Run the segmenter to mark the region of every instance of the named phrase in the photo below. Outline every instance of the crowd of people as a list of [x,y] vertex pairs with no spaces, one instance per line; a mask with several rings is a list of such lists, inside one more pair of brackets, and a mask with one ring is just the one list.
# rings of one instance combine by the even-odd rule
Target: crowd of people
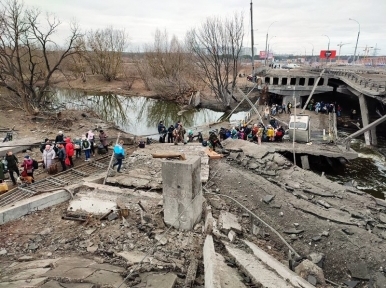
[[[41,158],[32,159],[29,155],[25,155],[22,163],[19,163],[18,158],[14,155],[12,151],[8,151],[3,161],[0,162],[0,183],[5,179],[4,175],[7,171],[14,185],[17,185],[17,177],[28,181],[25,182],[34,183],[34,172],[39,166],[39,162],[43,162],[43,169],[50,174],[57,172],[57,168],[56,163],[59,162],[63,172],[70,168],[74,167],[74,158],[82,158],[82,151],[84,155],[84,161],[90,161],[91,157],[95,156],[95,151],[97,147],[99,154],[105,154],[108,150],[108,136],[103,130],[99,130],[99,146],[96,142],[96,136],[92,130],[90,130],[80,137],[78,137],[73,140],[69,137],[64,135],[62,131],[58,132],[54,140],[46,138],[40,147],[40,151],[42,154]],[[116,145],[122,148],[120,151],[117,147],[114,147],[115,157],[117,159],[118,171],[119,173],[122,163],[122,154],[124,157],[124,150],[121,142]],[[19,168],[23,168],[21,174]]]

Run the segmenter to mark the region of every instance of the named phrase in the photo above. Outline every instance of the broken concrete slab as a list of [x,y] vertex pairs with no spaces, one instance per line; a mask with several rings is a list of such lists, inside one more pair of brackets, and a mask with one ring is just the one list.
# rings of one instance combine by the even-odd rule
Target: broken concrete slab
[[177,279],[177,275],[173,273],[168,273],[164,274],[152,274],[146,277],[146,288],[173,288],[175,284]]
[[127,261],[133,264],[136,264],[142,262],[147,263],[145,262],[150,262],[150,258],[144,253],[139,251],[123,251],[117,254],[122,257]]
[[327,210],[301,199],[297,199],[295,200],[291,200],[290,202],[293,206],[293,207],[302,211],[316,216],[322,219],[325,219],[334,222],[342,224],[351,225],[357,225],[356,223],[351,221],[351,219],[350,215],[342,211],[338,210],[334,208],[331,208]]
[[351,288],[355,288],[360,282],[361,281],[345,281],[344,283],[347,287]]
[[263,201],[264,203],[269,204],[275,197],[275,195],[266,195],[265,197],[264,195]]
[[243,280],[237,270],[236,270],[232,268],[226,264],[225,259],[221,254],[216,253],[216,260],[218,272],[222,276],[220,277],[221,287],[241,288],[245,288],[247,287],[243,284]]
[[22,270],[38,268],[47,268],[54,264],[55,263],[61,260],[63,258],[58,258],[54,259],[43,259],[31,261],[27,262],[19,263],[11,267],[11,270]]
[[81,280],[85,279],[98,270],[94,268],[86,268],[82,267],[80,268],[76,268],[70,269],[61,274],[60,278],[61,277],[68,278],[68,279]]
[[381,222],[385,224],[386,224],[386,214],[382,213],[380,213],[379,216],[380,223]]
[[[26,280],[20,280],[16,281],[2,282],[0,284],[0,287],[9,288],[17,288],[26,287],[25,284],[26,284]],[[46,277],[42,277],[40,278],[36,278],[30,279],[28,283],[28,287],[38,287],[40,286],[47,281],[48,278]]]
[[255,244],[249,241],[245,240],[243,242],[251,249],[256,257],[279,275],[284,279],[288,279],[288,280],[294,287],[298,287],[311,288],[312,286],[303,279],[297,275],[273,257],[260,248]]
[[90,282],[100,286],[101,287],[105,286],[112,287],[116,287],[122,283],[124,279],[119,273],[112,272],[103,270],[98,270],[93,273],[87,277],[85,279],[86,282]]
[[20,272],[14,275],[10,278],[11,281],[22,280],[23,280],[40,277],[48,271],[51,269],[49,268],[34,268],[30,269],[27,269]]
[[386,208],[386,201],[378,198],[374,198],[376,203],[378,206],[382,206],[382,207]]
[[307,188],[303,189],[303,192],[309,193],[317,196],[326,197],[334,197],[336,196],[332,193],[326,192],[323,190],[319,188],[315,187],[311,188]]
[[236,233],[232,230],[230,230],[228,234],[229,241],[231,242],[231,243],[235,241],[236,237]]
[[[274,288],[281,287],[283,288],[296,287],[272,271],[252,254],[249,254],[242,250],[231,246],[224,243],[227,251],[240,267],[252,280],[253,283],[260,285],[267,288]],[[303,287],[308,287],[307,285]],[[309,286],[310,288],[313,286]]]
[[350,274],[352,278],[363,280],[369,280],[370,278],[370,277],[367,264],[365,262],[359,261],[357,262],[348,264],[348,269]]
[[240,233],[242,232],[242,228],[238,221],[237,216],[229,212],[225,211],[221,211],[220,213],[219,220],[219,224],[220,230],[222,230],[226,233],[228,233],[231,229],[238,233]]
[[221,284],[220,275],[217,270],[216,255],[214,247],[213,238],[211,235],[207,235],[204,243],[203,252],[204,261],[205,273],[205,287],[217,288],[221,288]]

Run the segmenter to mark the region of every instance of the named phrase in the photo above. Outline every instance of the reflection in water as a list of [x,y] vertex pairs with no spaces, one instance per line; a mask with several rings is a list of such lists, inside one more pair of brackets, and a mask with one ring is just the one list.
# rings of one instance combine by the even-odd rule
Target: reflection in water
[[[190,110],[178,115],[180,108],[177,103],[160,100],[151,99],[146,97],[127,97],[114,94],[92,95],[88,95],[80,91],[74,90],[57,90],[56,97],[53,103],[56,107],[61,107],[69,109],[91,109],[97,113],[103,119],[107,121],[116,123],[123,130],[136,135],[152,135],[157,134],[157,126],[160,121],[164,121],[165,126],[174,125],[177,121],[181,121],[184,126],[188,128],[215,122],[224,113],[216,112],[206,109],[194,110]],[[243,119],[245,115],[244,111],[231,116],[231,121],[235,121]]]
[[[331,180],[333,180],[343,184],[351,180],[355,180],[358,184],[359,189],[379,198],[385,198],[384,192],[386,191],[386,171],[385,156],[378,151],[383,151],[386,147],[386,139],[378,136],[378,148],[367,148],[362,139],[355,139],[351,141],[351,148],[358,152],[359,158],[350,161],[346,166],[343,171],[336,171],[332,174],[325,174]],[[342,136],[347,134],[342,134]]]

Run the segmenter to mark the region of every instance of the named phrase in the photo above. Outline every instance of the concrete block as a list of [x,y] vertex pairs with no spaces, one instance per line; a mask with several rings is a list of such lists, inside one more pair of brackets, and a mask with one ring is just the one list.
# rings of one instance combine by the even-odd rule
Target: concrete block
[[242,231],[241,225],[239,223],[237,219],[237,216],[233,214],[226,211],[221,211],[220,214],[219,219],[219,223],[221,230],[226,232],[227,234],[231,229],[238,233],[241,233]]
[[14,204],[14,206],[5,206],[0,208],[0,225],[16,219],[29,213],[37,210],[41,210],[48,207],[59,204],[63,202],[67,201],[72,197],[69,193],[64,190],[58,191],[45,194],[37,195],[27,199],[22,200]]
[[300,157],[301,159],[301,161],[302,169],[307,170],[311,169],[310,168],[308,157],[308,155],[305,155]]
[[221,288],[221,285],[220,276],[217,272],[216,254],[214,248],[213,238],[211,235],[207,235],[204,243],[203,254],[204,259],[205,277],[205,288]]
[[203,201],[201,179],[200,180],[201,164],[201,160],[199,156],[190,156],[187,160],[181,161],[164,160],[162,163],[163,199],[164,215],[164,222],[178,229],[187,230],[191,230],[200,219],[202,214],[202,205]]

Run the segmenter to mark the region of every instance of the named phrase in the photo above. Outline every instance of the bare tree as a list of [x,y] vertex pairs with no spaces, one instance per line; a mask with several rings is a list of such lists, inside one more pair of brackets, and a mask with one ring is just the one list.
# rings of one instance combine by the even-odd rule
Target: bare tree
[[146,86],[160,95],[169,98],[175,98],[190,92],[192,89],[193,84],[191,80],[188,76],[192,67],[188,57],[187,51],[174,35],[170,40],[166,31],[162,32],[160,30],[156,30],[154,41],[154,44],[146,47],[145,50],[144,58],[137,62],[137,69]]
[[78,27],[74,25],[71,26],[71,34],[67,40],[64,48],[60,48],[53,40],[53,36],[61,23],[57,18],[47,15],[44,22],[41,19],[41,12],[35,9],[26,9],[22,3],[18,0],[0,1],[0,85],[4,86],[9,90],[13,92],[20,107],[30,113],[34,113],[38,112],[47,95],[46,91],[48,90],[52,76],[55,72],[59,70],[60,65],[65,58],[77,52],[76,40],[80,37]]
[[128,37],[125,30],[117,30],[111,27],[103,29],[99,29],[95,31],[90,30],[87,34],[86,47],[88,51],[85,56],[93,73],[101,74],[108,81],[116,79],[122,68],[122,54],[127,45]]
[[240,53],[242,45],[244,34],[243,18],[241,14],[240,15],[235,13],[233,17],[223,20],[219,18],[209,18],[197,29],[193,29],[187,33],[187,42],[191,52],[194,56],[194,62],[198,70],[198,74],[203,82],[209,87],[214,94],[216,98],[220,100],[225,106],[229,106],[232,95],[236,84]]

